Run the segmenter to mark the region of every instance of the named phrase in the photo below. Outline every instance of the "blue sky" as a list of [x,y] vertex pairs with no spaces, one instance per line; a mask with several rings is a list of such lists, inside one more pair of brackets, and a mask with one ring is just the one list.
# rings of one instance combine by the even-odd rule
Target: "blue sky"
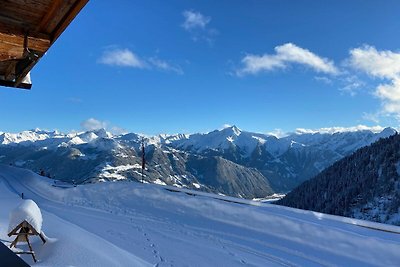
[[99,0],[90,2],[43,58],[31,73],[33,85],[32,91],[1,88],[0,93],[1,130],[14,132],[33,128],[54,129],[65,131],[105,127],[116,132],[120,129],[151,134],[185,132],[206,132],[230,123],[248,131],[269,132],[274,130],[291,131],[297,128],[317,129],[323,127],[365,125],[399,126],[400,113],[400,1],[263,1],[259,0],[181,1],[141,1],[127,0],[111,1]]

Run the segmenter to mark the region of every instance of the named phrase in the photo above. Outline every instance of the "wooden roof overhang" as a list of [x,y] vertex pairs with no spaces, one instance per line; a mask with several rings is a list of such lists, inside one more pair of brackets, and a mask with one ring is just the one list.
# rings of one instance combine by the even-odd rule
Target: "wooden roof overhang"
[[0,85],[27,89],[31,89],[31,84],[23,82],[26,76],[40,59],[68,26],[86,4],[90,0],[0,0]]

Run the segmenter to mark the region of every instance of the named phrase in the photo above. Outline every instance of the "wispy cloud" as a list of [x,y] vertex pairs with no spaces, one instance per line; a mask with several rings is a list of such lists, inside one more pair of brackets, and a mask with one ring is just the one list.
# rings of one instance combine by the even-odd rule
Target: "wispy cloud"
[[219,126],[219,130],[220,130],[234,126],[231,124],[226,123],[224,124],[220,127]]
[[367,113],[365,112],[362,117],[363,119],[367,121],[371,121],[375,123],[379,123],[380,121],[380,116],[381,116],[378,111],[378,113]]
[[181,75],[182,74],[184,73],[181,67],[177,65],[173,65],[167,62],[156,57],[152,57],[148,59],[148,62],[153,66],[158,69],[166,71],[171,71]]
[[109,128],[108,127],[108,131],[115,135],[127,134],[125,133],[129,132],[123,128],[117,126],[113,126]]
[[295,132],[298,134],[304,134],[308,133],[312,134],[319,133],[326,133],[331,134],[341,132],[354,132],[358,131],[367,130],[371,131],[375,133],[381,132],[385,128],[379,125],[375,126],[357,125],[356,126],[348,127],[328,127],[316,129],[311,129],[297,128]]
[[89,118],[88,120],[82,121],[80,125],[83,130],[88,131],[96,130],[100,129],[104,129],[107,127],[107,123],[103,121],[99,121],[99,120],[93,118]]
[[317,81],[321,82],[325,84],[331,85],[333,83],[332,79],[329,78],[325,76],[316,76],[313,78]]
[[152,70],[153,69],[161,70],[168,72],[174,72],[178,74],[182,74],[184,73],[182,69],[179,65],[174,65],[168,62],[157,57],[139,57],[137,54],[126,48],[122,49],[117,48],[113,48],[108,50],[104,51],[98,60],[98,63],[107,65],[112,66],[127,67]]
[[332,61],[326,58],[323,58],[308,50],[300,47],[292,43],[287,43],[276,47],[275,48],[275,54],[270,54],[258,55],[248,54],[241,60],[242,66],[236,73],[240,76],[248,74],[256,74],[262,72],[270,71],[287,68],[293,64],[297,64],[309,67],[315,71],[320,73],[333,74],[338,74],[339,71]]
[[379,98],[382,102],[382,110],[379,112],[384,115],[393,115],[400,119],[400,54],[389,50],[379,51],[373,46],[366,45],[364,46],[350,50],[350,56],[348,60],[350,66],[353,68],[366,74],[372,78],[378,79],[382,82],[375,88],[375,96]]
[[195,29],[205,29],[207,25],[211,20],[211,18],[207,16],[205,16],[199,12],[197,12],[190,10],[186,10],[181,14],[184,16],[185,20],[182,25],[183,28],[189,31]]
[[349,74],[351,73],[346,72],[346,74],[341,77],[339,79],[343,85],[339,90],[342,92],[349,94],[352,96],[355,96],[358,92],[359,91],[365,87],[365,82],[359,79],[359,77],[355,75]]
[[193,41],[203,40],[211,44],[212,44],[216,35],[218,35],[218,31],[214,28],[208,27],[208,26],[211,21],[211,17],[204,15],[197,11],[191,10],[185,10],[182,14],[184,18],[184,22],[181,25],[185,30],[189,32]]
[[274,136],[278,138],[280,138],[284,137],[288,135],[289,134],[285,132],[281,129],[277,128],[272,131],[266,133],[269,135],[270,135]]
[[95,130],[104,129],[113,134],[116,135],[122,134],[127,132],[126,130],[120,127],[113,125],[112,126],[109,122],[98,120],[94,118],[89,118],[88,120],[82,121],[80,125],[82,130],[87,131],[91,131]]
[[67,101],[72,103],[79,104],[83,102],[84,101],[80,98],[78,97],[70,97],[66,99],[68,100]]

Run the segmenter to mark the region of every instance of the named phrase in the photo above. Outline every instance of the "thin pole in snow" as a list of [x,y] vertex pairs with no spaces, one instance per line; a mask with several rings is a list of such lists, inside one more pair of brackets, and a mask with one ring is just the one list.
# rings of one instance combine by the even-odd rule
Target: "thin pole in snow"
[[142,183],[144,182],[144,178],[145,162],[145,151],[144,142],[144,138],[142,138],[142,145],[141,143],[142,147],[142,169],[141,173]]

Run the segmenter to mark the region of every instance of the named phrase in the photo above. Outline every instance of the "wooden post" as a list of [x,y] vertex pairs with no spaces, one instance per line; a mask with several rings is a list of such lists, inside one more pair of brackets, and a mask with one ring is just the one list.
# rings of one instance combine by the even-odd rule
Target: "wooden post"
[[144,142],[144,138],[142,138],[142,143],[141,141],[142,145],[142,169],[141,173],[142,183],[144,183],[144,177],[145,161],[145,151]]

